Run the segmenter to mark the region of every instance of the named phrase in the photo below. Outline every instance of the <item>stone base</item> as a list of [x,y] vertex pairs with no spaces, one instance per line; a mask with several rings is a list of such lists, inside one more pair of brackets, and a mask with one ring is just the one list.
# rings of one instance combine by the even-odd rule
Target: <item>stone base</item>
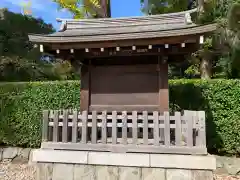
[[213,175],[212,171],[202,170],[187,170],[175,169],[153,168],[130,167],[114,166],[107,166],[85,165],[68,164],[50,163],[37,163],[37,180],[50,180],[48,179],[55,180],[213,180]]
[[135,153],[122,153],[100,152],[74,151],[52,150],[44,150],[42,149],[33,151],[33,161],[36,162],[37,170],[37,180],[111,180],[213,180],[213,172],[216,168],[216,162],[215,157],[211,156],[174,155]]

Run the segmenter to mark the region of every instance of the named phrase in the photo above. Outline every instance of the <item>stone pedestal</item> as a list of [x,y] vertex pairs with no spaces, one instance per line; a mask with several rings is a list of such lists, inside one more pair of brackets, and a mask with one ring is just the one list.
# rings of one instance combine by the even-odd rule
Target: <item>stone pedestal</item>
[[[50,150],[36,150],[33,154],[33,161],[37,163],[38,171],[37,176],[37,180],[95,180],[169,180],[213,180],[213,170],[216,169],[216,161],[214,156],[199,156],[183,155],[143,154],[138,154],[132,153],[128,154],[124,153],[90,152],[78,152]],[[72,156],[79,157],[74,159]],[[140,160],[142,162],[137,165]]]

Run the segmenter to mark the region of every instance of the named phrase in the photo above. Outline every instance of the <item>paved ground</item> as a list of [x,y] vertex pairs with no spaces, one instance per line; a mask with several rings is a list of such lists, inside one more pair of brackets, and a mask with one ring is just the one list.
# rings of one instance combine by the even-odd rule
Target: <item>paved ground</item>
[[[17,163],[1,162],[0,165],[0,180],[35,180],[35,176],[36,170],[33,166],[31,166],[26,163]],[[228,176],[215,176],[215,180],[240,180],[240,177]]]

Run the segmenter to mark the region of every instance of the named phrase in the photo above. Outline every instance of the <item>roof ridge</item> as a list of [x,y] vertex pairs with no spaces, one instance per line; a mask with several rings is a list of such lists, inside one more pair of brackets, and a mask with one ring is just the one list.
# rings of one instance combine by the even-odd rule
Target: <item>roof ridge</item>
[[189,13],[197,12],[198,8],[196,8],[189,10],[185,11],[170,13],[160,14],[156,15],[142,16],[137,16],[123,17],[109,18],[105,18],[89,19],[67,19],[57,18],[56,20],[59,22],[66,22],[70,21],[81,22],[102,21],[108,21],[117,20],[134,19],[145,19],[161,17],[165,17],[174,16],[183,15]]

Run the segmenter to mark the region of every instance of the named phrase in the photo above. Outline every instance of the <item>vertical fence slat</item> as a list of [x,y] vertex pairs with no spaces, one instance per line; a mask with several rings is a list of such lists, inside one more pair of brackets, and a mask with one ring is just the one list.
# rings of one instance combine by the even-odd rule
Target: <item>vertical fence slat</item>
[[123,116],[122,121],[122,144],[126,145],[127,143],[127,121],[128,117],[127,116],[127,112],[125,111],[122,112],[122,118]]
[[170,123],[169,112],[164,112],[164,125],[165,123],[164,132],[164,142],[165,146],[170,146]]
[[86,144],[87,142],[87,127],[88,113],[87,111],[83,111],[81,116],[82,118],[81,117],[82,121],[82,137],[81,142]]
[[197,136],[197,124],[198,122],[197,111],[192,111],[192,114],[193,118],[192,116],[193,120],[193,146],[196,146]]
[[57,142],[59,138],[58,130],[59,122],[59,112],[60,111],[56,110],[54,112],[54,118],[53,133],[53,142]]
[[49,127],[48,129],[49,123],[49,111],[48,110],[44,110],[43,113],[42,129],[42,140],[43,142],[47,142],[48,140],[48,131]]
[[175,136],[176,146],[181,146],[182,133],[181,132],[182,127],[181,126],[181,113],[179,112],[175,112],[175,125],[176,123]]
[[92,111],[92,127],[91,131],[92,129],[92,134],[91,139],[93,144],[96,144],[97,142],[97,112],[96,111]]
[[147,111],[143,111],[143,144],[146,145],[148,144],[148,112]]
[[193,145],[193,116],[192,111],[185,111],[186,114],[187,112],[186,116],[187,130],[187,145],[188,147],[192,147]]
[[113,144],[117,144],[117,112],[116,111],[112,111],[112,142]]
[[62,142],[66,143],[68,140],[68,132],[67,134],[68,128],[68,110],[64,110],[63,113],[63,120],[62,135]]
[[133,135],[132,133],[133,140],[133,144],[137,144],[138,142],[138,122],[137,115],[137,111],[133,111],[132,114],[132,131]]
[[[53,141],[53,126],[49,126],[48,129],[48,139],[49,141]],[[54,112],[53,110],[49,110],[49,117],[52,117],[53,119],[51,119],[51,122],[55,121],[54,120]],[[50,123],[50,119],[48,119],[49,121]]]
[[205,117],[206,119],[205,112],[203,111],[198,111],[198,112],[199,124],[200,125],[199,128],[197,144],[197,146],[202,147],[206,147],[206,122]]
[[78,111],[76,110],[73,111],[72,127],[72,142],[75,143],[77,142],[77,137],[78,123]]
[[[164,133],[164,126],[163,128],[159,128],[160,133],[159,137],[160,135],[160,141],[162,144],[165,140]],[[160,115],[162,114],[159,114],[159,123],[160,125],[163,121],[163,124],[165,127],[164,122],[165,124],[164,118],[165,120],[164,114]]]
[[155,146],[159,146],[160,139],[159,132],[159,113],[156,111],[154,111],[153,114],[154,128],[154,144]]
[[104,111],[102,113],[102,143],[106,144],[107,142],[107,113],[108,112]]

